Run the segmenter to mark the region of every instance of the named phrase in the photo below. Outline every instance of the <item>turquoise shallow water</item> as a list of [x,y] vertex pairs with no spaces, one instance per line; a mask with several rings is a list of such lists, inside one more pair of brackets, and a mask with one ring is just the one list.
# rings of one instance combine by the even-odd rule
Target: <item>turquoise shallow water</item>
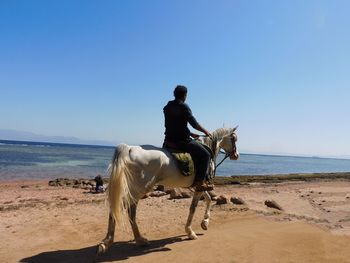
[[[64,177],[70,177],[75,178],[79,177],[92,178],[99,174],[105,175],[106,170],[114,152],[114,147],[64,144],[33,142],[8,141],[0,140],[0,180],[23,179],[38,179]],[[241,154],[240,159],[236,161],[227,160],[217,169],[217,175],[225,176],[238,175],[261,175],[324,172],[350,172],[350,160],[340,159],[317,158],[301,157]],[[223,157],[219,155],[219,160]]]

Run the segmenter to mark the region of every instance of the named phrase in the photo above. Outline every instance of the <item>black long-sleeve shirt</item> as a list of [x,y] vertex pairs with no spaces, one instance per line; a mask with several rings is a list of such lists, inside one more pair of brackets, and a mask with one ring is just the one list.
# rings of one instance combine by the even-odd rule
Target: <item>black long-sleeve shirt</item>
[[198,126],[198,123],[193,115],[191,110],[189,106],[185,103],[180,100],[176,99],[172,101],[169,101],[167,105],[163,109],[165,120],[165,140],[176,143],[190,140],[190,131],[187,126],[188,122],[194,128]]

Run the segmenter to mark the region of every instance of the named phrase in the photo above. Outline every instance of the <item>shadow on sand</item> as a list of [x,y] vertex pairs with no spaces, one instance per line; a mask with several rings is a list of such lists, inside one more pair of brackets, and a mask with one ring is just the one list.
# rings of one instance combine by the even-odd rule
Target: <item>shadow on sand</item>
[[114,261],[125,260],[132,257],[135,257],[155,252],[162,252],[171,251],[171,249],[164,246],[178,242],[187,241],[187,239],[185,235],[150,241],[149,245],[141,247],[137,246],[134,242],[130,241],[126,242],[117,242],[113,244],[105,254],[101,255],[96,258],[96,254],[97,246],[93,246],[74,250],[60,250],[40,253],[40,254],[30,257],[22,259],[20,262],[37,263],[44,263],[51,262],[49,263],[68,262],[80,263],[85,262],[110,262]]

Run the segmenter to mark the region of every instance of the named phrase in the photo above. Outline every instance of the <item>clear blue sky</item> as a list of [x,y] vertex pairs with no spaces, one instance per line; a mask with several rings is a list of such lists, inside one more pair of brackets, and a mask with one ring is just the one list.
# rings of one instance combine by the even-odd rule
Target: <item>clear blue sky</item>
[[212,130],[222,126],[234,126],[239,124],[239,149],[244,152],[285,153],[337,156],[350,154],[350,73],[350,1],[259,1],[70,1],[9,1],[1,0],[0,8],[0,129],[13,129],[47,135],[73,136],[86,139],[99,139],[134,144],[147,143],[160,145],[163,139],[163,107],[172,97],[172,92],[176,84],[185,84],[189,88],[188,101],[197,120],[207,129]]

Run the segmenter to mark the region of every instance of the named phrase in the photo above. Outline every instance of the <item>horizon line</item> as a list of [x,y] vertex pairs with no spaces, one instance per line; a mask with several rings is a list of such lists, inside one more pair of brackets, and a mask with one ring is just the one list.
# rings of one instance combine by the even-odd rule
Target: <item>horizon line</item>
[[[350,156],[324,156],[320,155],[304,154],[282,153],[264,152],[244,151],[239,154],[248,155],[260,155],[267,156],[286,157],[307,158],[333,159],[344,160],[350,160]],[[0,137],[0,141],[5,142],[11,142],[32,143],[44,143],[48,144],[65,145],[84,146],[99,147],[104,147],[115,148],[119,143],[115,145],[109,144],[110,145],[104,144],[93,144],[81,143],[63,142],[41,141],[31,140],[1,139]]]

